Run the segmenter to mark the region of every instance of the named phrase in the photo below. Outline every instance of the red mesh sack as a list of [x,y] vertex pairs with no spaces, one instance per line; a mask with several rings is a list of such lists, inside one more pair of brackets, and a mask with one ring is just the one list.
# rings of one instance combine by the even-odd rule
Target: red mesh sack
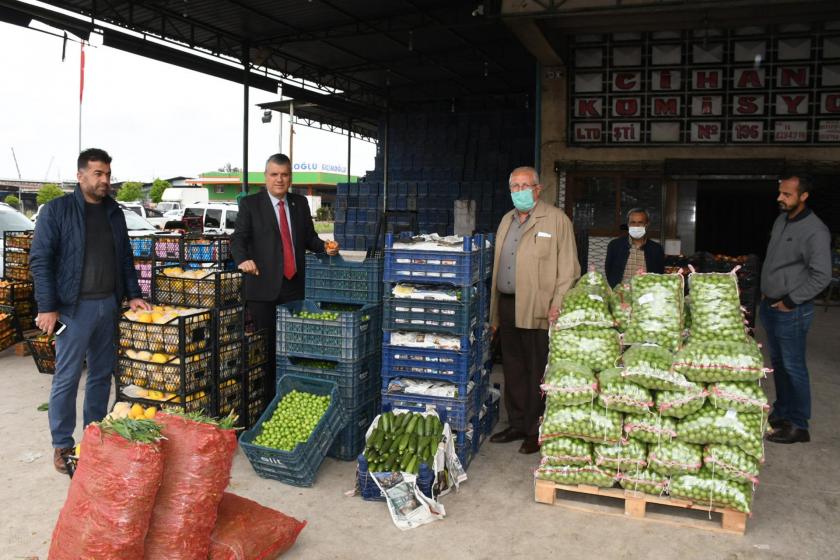
[[293,545],[306,523],[242,497],[226,492],[219,507],[216,525],[211,536],[211,544],[209,560],[254,560],[273,559],[290,549]]
[[163,480],[159,491],[146,538],[145,559],[188,560],[207,560],[210,545],[210,536],[216,523],[217,510],[230,477],[231,467],[237,444],[236,434],[234,429],[223,429],[216,425],[192,420],[178,415],[160,413],[156,417],[164,437],[162,444],[165,458]]
[[80,459],[53,534],[48,559],[53,560],[77,560],[81,559],[118,560],[143,557],[145,538],[156,496],[163,474],[163,455],[160,442],[150,443],[131,442],[114,433],[102,430],[98,424],[90,424],[85,430],[81,445]]

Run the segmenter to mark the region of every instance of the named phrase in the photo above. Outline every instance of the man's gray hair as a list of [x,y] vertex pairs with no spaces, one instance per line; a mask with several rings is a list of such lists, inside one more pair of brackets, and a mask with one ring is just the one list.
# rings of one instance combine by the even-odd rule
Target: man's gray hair
[[291,161],[287,155],[280,153],[275,153],[269,157],[266,161],[265,165],[266,169],[269,163],[273,163],[277,165],[287,165],[291,168]]
[[627,213],[626,218],[628,225],[630,221],[630,216],[634,213],[641,213],[645,215],[645,220],[648,224],[650,221],[650,215],[646,209],[639,207],[630,209]]
[[517,173],[527,172],[531,173],[534,179],[534,184],[540,184],[540,179],[539,174],[535,168],[530,166],[522,166],[514,169],[509,176],[508,184],[510,185],[513,175]]

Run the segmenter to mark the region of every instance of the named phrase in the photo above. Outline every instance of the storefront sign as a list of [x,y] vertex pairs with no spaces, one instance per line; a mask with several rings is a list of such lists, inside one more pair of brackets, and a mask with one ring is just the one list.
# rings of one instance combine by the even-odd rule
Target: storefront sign
[[788,33],[770,28],[755,30],[731,30],[698,39],[691,33],[640,33],[633,37],[603,35],[575,38],[570,68],[569,133],[571,143],[612,145],[643,144],[669,144],[752,143],[757,144],[840,143],[840,30],[815,24],[810,30],[801,26]]

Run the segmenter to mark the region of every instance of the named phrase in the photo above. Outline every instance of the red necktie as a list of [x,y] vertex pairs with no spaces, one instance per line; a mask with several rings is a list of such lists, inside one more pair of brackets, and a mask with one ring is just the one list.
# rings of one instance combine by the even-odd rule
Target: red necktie
[[289,226],[286,214],[284,201],[280,199],[278,208],[280,223],[281,237],[283,249],[283,269],[285,278],[289,280],[295,276],[296,272],[296,267]]

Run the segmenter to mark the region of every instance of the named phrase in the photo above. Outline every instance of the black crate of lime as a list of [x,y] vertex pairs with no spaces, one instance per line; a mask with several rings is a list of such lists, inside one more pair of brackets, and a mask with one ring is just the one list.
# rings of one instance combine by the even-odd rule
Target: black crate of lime
[[388,330],[406,330],[437,333],[445,333],[464,337],[475,331],[480,325],[479,312],[479,290],[477,285],[465,287],[419,285],[403,283],[390,283],[385,285],[386,292],[383,301],[383,329]]
[[241,300],[242,273],[238,271],[224,271],[206,268],[184,269],[177,266],[161,266],[155,268],[153,282],[153,298],[157,303],[190,307],[216,308],[239,304]]
[[378,393],[370,401],[351,409],[345,409],[346,423],[336,438],[328,453],[329,457],[345,461],[354,461],[364,448],[366,431],[375,417],[380,413],[380,399]]
[[259,477],[277,480],[290,485],[304,487],[312,486],[321,463],[345,422],[344,412],[335,383],[290,375],[285,375],[278,381],[276,396],[266,409],[254,427],[244,432],[239,439],[240,445]]
[[339,393],[345,410],[355,409],[379,394],[380,389],[381,353],[373,353],[360,360],[350,362],[308,358],[291,357],[278,355],[276,362],[278,376],[289,374],[298,375],[309,378],[329,380],[336,383],[339,389]]
[[382,281],[384,261],[382,257],[368,257],[362,261],[346,259],[340,256],[317,255],[309,253],[306,256],[306,284],[305,291],[306,299],[310,300],[357,304],[363,303],[378,304],[382,301]]
[[320,359],[353,361],[358,360],[372,353],[378,348],[381,323],[381,306],[369,304],[358,306],[346,304],[319,303],[307,300],[290,303],[277,308],[277,354],[282,355]]

